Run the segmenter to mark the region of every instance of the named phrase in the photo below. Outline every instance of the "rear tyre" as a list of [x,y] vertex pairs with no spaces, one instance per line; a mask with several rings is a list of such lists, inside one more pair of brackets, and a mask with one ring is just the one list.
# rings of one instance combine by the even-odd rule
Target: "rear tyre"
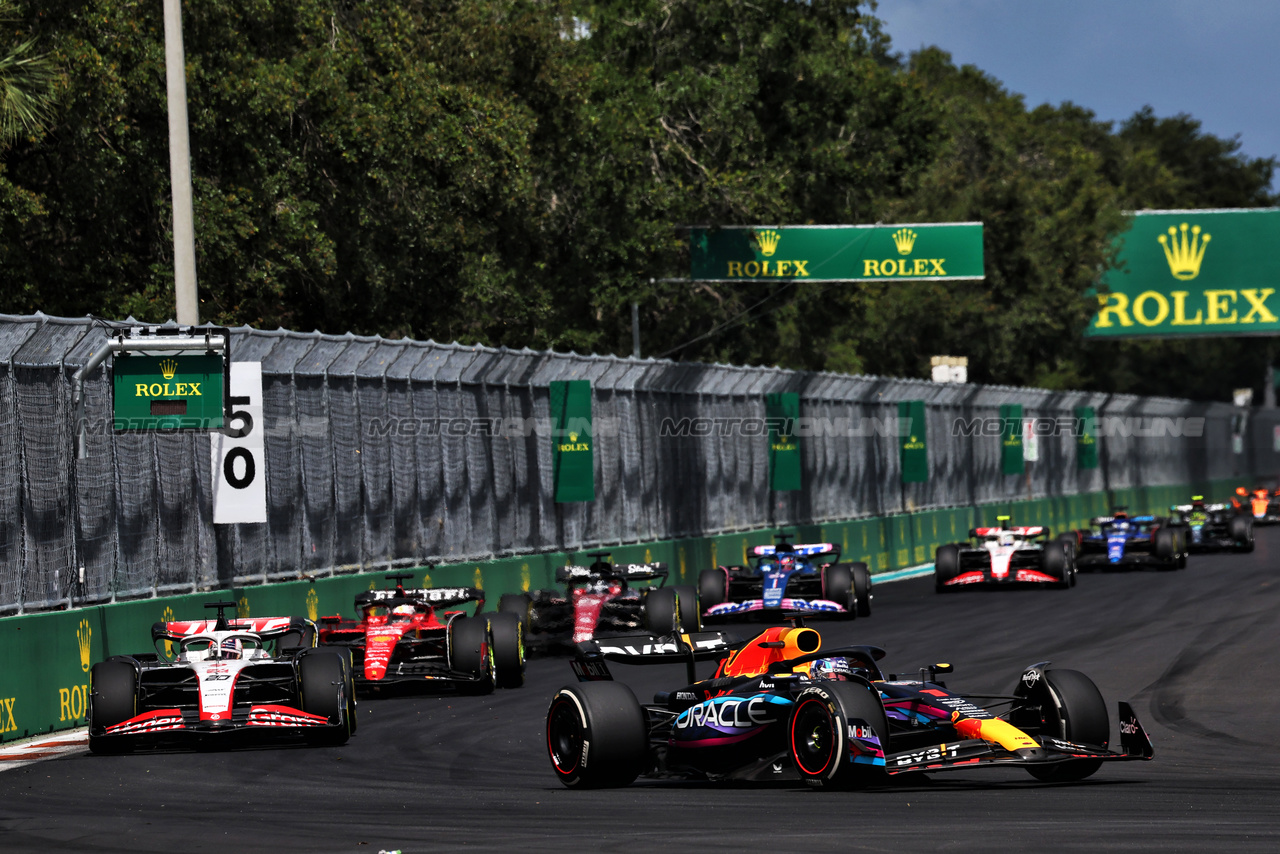
[[525,674],[524,630],[522,621],[514,613],[500,612],[488,616],[493,655],[494,679],[496,687],[504,689],[519,688],[524,684]]
[[675,633],[679,619],[678,598],[675,587],[650,588],[644,599],[645,623],[649,631],[655,635],[664,636]]
[[727,574],[724,570],[717,568],[702,571],[699,576],[698,590],[701,606],[709,608],[727,601],[728,595],[728,583]]
[[1176,569],[1178,560],[1177,537],[1174,531],[1166,528],[1162,528],[1155,531],[1153,539],[1153,550],[1155,557],[1163,562],[1162,569]]
[[647,747],[647,730],[644,712],[631,689],[621,682],[600,681],[563,687],[554,697],[549,707],[546,720],[547,742],[550,760],[558,779],[568,788],[601,788],[627,786],[644,770]]
[[827,567],[823,572],[822,582],[824,598],[837,604],[844,608],[844,612],[837,615],[841,619],[852,620],[858,616],[858,596],[854,584],[853,564],[837,564]]
[[[1030,696],[1040,702],[1040,732],[1075,743],[1106,748],[1109,740],[1110,725],[1105,702],[1095,684],[1083,673],[1073,670],[1046,670],[1043,677],[1030,692]],[[1030,766],[1026,769],[1036,779],[1046,782],[1072,782],[1084,779],[1095,773],[1102,764],[1102,760],[1071,760],[1042,766]]]
[[695,632],[701,630],[701,612],[697,588],[692,585],[678,585],[673,588],[677,593],[678,601],[678,611],[682,630],[686,632]]
[[450,621],[448,629],[448,655],[450,669],[471,677],[472,681],[460,683],[458,688],[462,693],[479,695],[491,693],[494,689],[494,668],[492,647],[489,642],[488,622],[485,618],[460,616]]
[[499,613],[510,613],[519,618],[524,625],[528,627],[532,600],[528,593],[507,593],[500,596],[498,609]]
[[940,546],[937,550],[935,560],[935,590],[939,593],[947,592],[952,589],[945,584],[956,577],[960,571],[959,547],[953,544]]
[[89,747],[92,752],[102,754],[122,753],[129,751],[129,741],[126,737],[102,735],[105,728],[125,721],[137,715],[138,671],[129,661],[109,660],[95,664],[91,671],[88,715],[89,729]]
[[[878,784],[887,779],[883,765],[873,765],[870,761],[889,751],[889,729],[883,705],[876,692],[867,685],[855,682],[828,682],[807,688],[798,695],[788,726],[788,747],[796,770],[810,786],[818,788],[849,789]],[[853,735],[864,737],[873,734],[880,742],[881,755],[876,757],[862,740],[854,740]],[[855,721],[864,723],[872,731],[858,730]]]
[[306,733],[308,743],[319,745],[340,745],[347,742],[351,734],[350,719],[347,713],[342,695],[350,672],[343,657],[335,652],[318,650],[298,658],[298,670],[302,710],[311,714],[325,716],[329,722],[328,726],[318,727]]
[[851,564],[854,586],[857,602],[857,617],[869,617],[871,613],[872,585],[871,573],[865,563],[860,562]]

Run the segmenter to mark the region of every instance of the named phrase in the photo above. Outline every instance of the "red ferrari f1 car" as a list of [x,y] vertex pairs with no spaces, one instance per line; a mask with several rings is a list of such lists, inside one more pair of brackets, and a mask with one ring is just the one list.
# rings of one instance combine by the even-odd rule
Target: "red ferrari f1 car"
[[519,688],[525,680],[524,628],[518,616],[507,613],[476,614],[470,617],[453,607],[471,602],[477,603],[477,612],[484,606],[484,590],[471,587],[429,588],[405,588],[402,583],[414,576],[394,573],[385,577],[396,582],[395,588],[361,592],[354,598],[358,620],[346,620],[339,616],[322,617],[319,639],[321,648],[348,650],[354,664],[355,688],[365,694],[392,685],[452,686],[462,693],[485,694],[496,688]]

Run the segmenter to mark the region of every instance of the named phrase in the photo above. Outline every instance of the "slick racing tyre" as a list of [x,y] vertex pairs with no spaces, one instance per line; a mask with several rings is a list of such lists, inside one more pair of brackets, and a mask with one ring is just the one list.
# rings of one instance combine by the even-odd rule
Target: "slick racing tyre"
[[1073,560],[1078,550],[1079,540],[1079,535],[1075,532],[1063,532],[1056,537],[1054,541],[1061,544],[1066,548]]
[[[826,682],[804,689],[797,698],[788,725],[788,748],[797,772],[811,787],[839,789],[859,788],[880,783],[887,779],[883,765],[883,753],[889,751],[889,727],[882,703],[877,693],[867,685],[856,682]],[[872,734],[878,739],[882,754],[875,757],[865,739]],[[871,764],[878,757],[882,764]]]
[[1156,558],[1162,561],[1161,569],[1178,569],[1178,562],[1177,535],[1172,529],[1162,528],[1155,531],[1153,539],[1153,551]]
[[1253,520],[1244,516],[1235,516],[1230,521],[1229,532],[1234,544],[1235,549],[1244,552],[1252,552],[1254,548],[1254,532]]
[[672,587],[650,588],[643,601],[645,625],[652,634],[663,636],[674,634],[680,618],[679,599],[676,588]]
[[701,617],[701,610],[697,588],[692,585],[678,585],[673,588],[677,593],[678,601],[678,610],[681,628],[685,632],[696,632],[702,629]]
[[320,650],[330,652],[340,657],[343,662],[345,678],[344,690],[346,699],[347,714],[350,725],[350,733],[354,735],[357,729],[358,722],[354,670],[354,654],[350,647],[334,645],[321,645]]
[[474,681],[459,683],[460,693],[480,695],[491,693],[494,689],[494,672],[493,649],[489,641],[488,621],[481,616],[471,617],[459,616],[449,623],[447,635],[448,643],[448,656],[450,669],[468,676]]
[[93,665],[90,676],[90,690],[88,715],[89,731],[89,749],[95,753],[118,753],[127,751],[129,739],[102,735],[105,728],[123,722],[137,715],[138,673],[132,662],[115,659],[110,659]]
[[498,609],[499,613],[510,613],[519,618],[527,630],[529,631],[532,606],[532,599],[528,593],[507,593],[500,596]]
[[1071,587],[1072,573],[1072,563],[1069,551],[1058,543],[1049,543],[1041,553],[1041,569],[1043,573],[1059,580],[1052,585],[1059,589],[1067,589]]
[[[1109,739],[1110,725],[1105,702],[1095,684],[1085,674],[1074,670],[1044,670],[1044,676],[1025,695],[1040,705],[1039,733],[1079,744],[1106,747]],[[1067,761],[1027,767],[1028,772],[1037,779],[1046,782],[1073,782],[1087,778],[1101,767],[1101,759]]]
[[351,724],[343,700],[344,686],[349,674],[342,656],[330,651],[315,650],[298,657],[298,672],[302,709],[308,713],[327,717],[329,726],[317,727],[306,733],[308,743],[319,745],[340,745],[349,741]]
[[524,631],[521,619],[514,614],[507,612],[499,612],[488,616],[494,671],[494,680],[496,687],[505,689],[521,687],[524,683],[525,673]]
[[935,588],[938,593],[947,592],[952,589],[944,584],[959,575],[960,567],[959,549],[955,544],[942,545],[937,549],[935,561]]
[[570,788],[601,788],[627,786],[644,770],[648,737],[644,712],[631,689],[626,684],[609,681],[581,683],[562,688],[551,701],[546,718],[547,745],[552,766],[561,783]]
[[869,617],[871,613],[872,585],[871,574],[867,565],[861,562],[850,564],[857,602],[857,617]]
[[728,575],[726,571],[719,568],[702,570],[699,576],[698,590],[701,607],[710,608],[728,600]]
[[859,599],[854,581],[853,564],[837,564],[823,569],[822,584],[823,598],[836,603],[846,610],[838,615],[842,619],[851,620],[857,618],[859,611]]

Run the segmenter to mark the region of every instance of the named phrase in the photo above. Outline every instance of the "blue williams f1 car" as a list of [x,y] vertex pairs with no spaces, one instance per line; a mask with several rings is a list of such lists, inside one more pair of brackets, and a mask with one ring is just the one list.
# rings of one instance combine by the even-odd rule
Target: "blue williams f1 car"
[[[936,677],[953,669],[945,663],[923,668],[916,679],[881,674],[877,664],[885,651],[867,645],[823,650],[819,632],[799,624],[793,627],[770,627],[746,644],[717,631],[582,642],[572,664],[580,683],[563,687],[552,699],[546,718],[547,745],[554,774],[567,788],[625,787],[641,775],[716,780],[803,780],[813,787],[853,788],[884,783],[894,774],[988,767],[1024,767],[1034,778],[1049,782],[1078,781],[1093,774],[1104,761],[1150,759],[1154,751],[1130,705],[1119,703],[1122,753],[1109,750],[1110,722],[1104,701],[1094,683],[1076,670],[1048,669],[1045,661],[1026,668],[1008,696],[955,693]],[[655,694],[652,704],[640,704],[629,686],[611,680],[607,661],[635,664],[685,663],[689,684]],[[713,679],[696,680],[695,661],[720,660]]]
[[865,562],[840,563],[841,548],[833,543],[792,544],[788,534],[777,534],[774,545],[753,547],[747,565],[723,566],[702,571],[699,578],[699,598],[706,618],[729,617],[761,612],[778,617],[785,611],[803,611],[820,612],[846,619],[869,616],[871,612],[871,575]]
[[1077,531],[1076,562],[1080,568],[1114,568],[1134,566],[1153,566],[1163,569],[1184,569],[1187,562],[1187,547],[1185,530],[1170,523],[1168,519],[1149,515],[1130,516],[1120,507],[1110,516],[1096,517],[1090,520],[1090,528]]

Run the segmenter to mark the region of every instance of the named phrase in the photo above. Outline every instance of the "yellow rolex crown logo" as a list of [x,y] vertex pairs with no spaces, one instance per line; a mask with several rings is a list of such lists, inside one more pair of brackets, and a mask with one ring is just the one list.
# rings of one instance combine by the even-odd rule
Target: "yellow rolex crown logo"
[[569,437],[571,443],[577,443],[578,433],[574,432],[570,432]]
[[159,364],[162,375],[166,380],[172,379],[175,375],[179,364],[173,359],[163,359]]
[[84,672],[90,671],[91,649],[92,629],[87,619],[82,619],[77,630],[77,638],[79,650],[81,667]]
[[899,253],[903,255],[907,255],[911,253],[915,242],[918,236],[914,230],[907,228],[901,228],[893,233],[892,237]]
[[1207,245],[1211,238],[1209,234],[1201,234],[1201,227],[1197,225],[1191,227],[1191,237],[1188,241],[1188,223],[1181,223],[1180,230],[1170,226],[1167,235],[1161,235],[1157,238],[1163,249],[1172,274],[1178,280],[1190,280],[1198,276]]
[[237,617],[241,619],[245,619],[250,617],[250,604],[246,597],[241,597],[237,604]]
[[764,230],[756,234],[757,239],[763,256],[770,257],[774,255],[781,237],[779,233],[773,230]]

